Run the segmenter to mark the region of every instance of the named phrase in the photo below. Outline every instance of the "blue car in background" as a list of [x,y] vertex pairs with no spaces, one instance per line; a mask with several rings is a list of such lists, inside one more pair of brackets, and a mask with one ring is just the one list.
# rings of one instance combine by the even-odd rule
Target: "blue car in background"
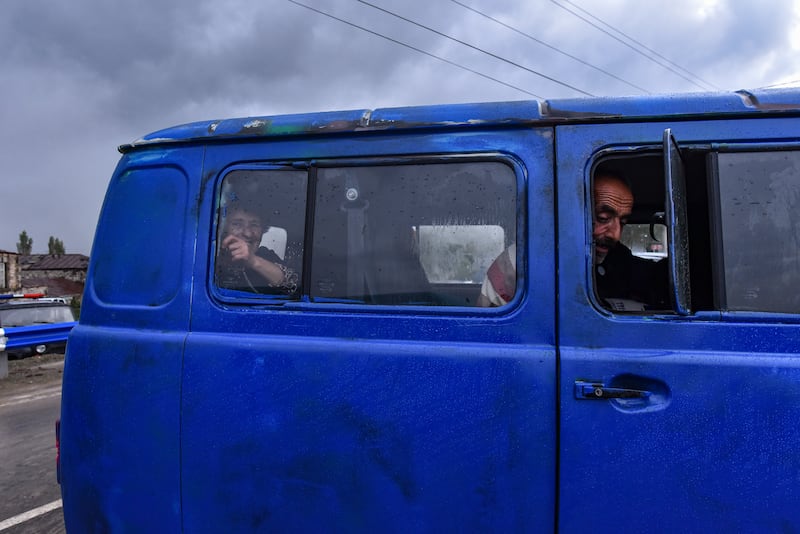
[[[46,298],[30,301],[20,301],[0,303],[0,327],[5,328],[38,325],[49,325],[63,323],[70,323],[75,321],[74,311],[64,298]],[[47,342],[37,342],[24,346],[16,346],[6,349],[9,359],[18,359],[37,354],[54,353],[65,353],[66,341]]]

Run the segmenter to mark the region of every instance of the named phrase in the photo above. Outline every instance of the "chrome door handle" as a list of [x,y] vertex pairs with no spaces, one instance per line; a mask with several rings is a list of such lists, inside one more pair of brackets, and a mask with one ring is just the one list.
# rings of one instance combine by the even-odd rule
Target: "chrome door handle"
[[629,399],[630,398],[648,398],[653,394],[649,391],[625,388],[611,387],[607,387],[602,383],[577,380],[574,386],[574,392],[576,399],[587,400],[599,400],[617,398]]

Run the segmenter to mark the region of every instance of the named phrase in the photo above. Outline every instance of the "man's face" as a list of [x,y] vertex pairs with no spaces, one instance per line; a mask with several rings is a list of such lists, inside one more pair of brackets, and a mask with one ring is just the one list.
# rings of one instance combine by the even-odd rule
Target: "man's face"
[[235,209],[230,212],[225,225],[226,234],[235,236],[247,242],[251,249],[259,247],[263,233],[263,228],[260,217],[256,216],[249,212],[239,209]]
[[632,210],[634,200],[631,192],[627,185],[617,178],[601,175],[595,178],[593,195],[594,207],[593,238],[595,249],[594,260],[596,264],[602,263],[610,250],[619,242],[623,228]]

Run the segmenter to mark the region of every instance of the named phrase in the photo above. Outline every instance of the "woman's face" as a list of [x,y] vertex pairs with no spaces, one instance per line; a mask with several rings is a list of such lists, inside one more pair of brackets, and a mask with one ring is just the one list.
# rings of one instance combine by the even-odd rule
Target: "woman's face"
[[263,234],[263,226],[260,217],[242,209],[232,209],[226,221],[225,231],[226,235],[233,235],[247,242],[252,247],[258,248]]

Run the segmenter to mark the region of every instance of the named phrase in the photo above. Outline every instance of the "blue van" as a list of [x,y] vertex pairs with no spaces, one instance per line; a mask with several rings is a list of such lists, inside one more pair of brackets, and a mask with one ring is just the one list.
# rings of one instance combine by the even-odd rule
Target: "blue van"
[[[80,320],[70,335],[63,380],[59,473],[68,532],[371,532],[524,531],[791,531],[800,528],[800,259],[800,90],[762,90],[722,93],[495,103],[352,111],[208,121],[161,130],[120,148],[122,157],[110,182],[95,236]],[[607,258],[624,252],[625,271],[607,264]],[[600,190],[610,179],[617,189],[608,201]],[[599,239],[601,225],[610,225],[613,237]]]

